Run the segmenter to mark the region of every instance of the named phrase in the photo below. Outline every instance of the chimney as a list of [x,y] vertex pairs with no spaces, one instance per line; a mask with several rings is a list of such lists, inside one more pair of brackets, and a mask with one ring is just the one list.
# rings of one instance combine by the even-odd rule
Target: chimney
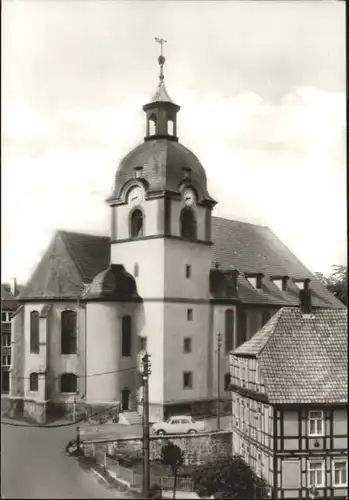
[[311,313],[311,290],[309,289],[301,289],[299,293],[301,314],[306,315],[310,315]]
[[12,278],[10,282],[10,288],[11,292],[15,297],[17,294],[17,287],[16,278]]
[[238,283],[238,279],[239,271],[237,270],[231,270],[233,271],[229,271],[226,273],[227,283],[227,289],[226,287],[227,295],[230,296],[234,295],[237,291]]

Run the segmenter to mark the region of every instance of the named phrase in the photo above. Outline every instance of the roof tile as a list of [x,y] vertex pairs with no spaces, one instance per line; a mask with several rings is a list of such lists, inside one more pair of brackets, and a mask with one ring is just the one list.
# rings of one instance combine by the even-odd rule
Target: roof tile
[[311,316],[307,317],[303,316],[298,308],[282,308],[273,316],[271,320],[248,341],[234,351],[234,355],[246,355],[255,356],[258,360],[264,380],[269,401],[273,404],[290,403],[347,403],[348,377],[348,367],[347,356],[348,352],[347,333],[347,309],[314,309]]

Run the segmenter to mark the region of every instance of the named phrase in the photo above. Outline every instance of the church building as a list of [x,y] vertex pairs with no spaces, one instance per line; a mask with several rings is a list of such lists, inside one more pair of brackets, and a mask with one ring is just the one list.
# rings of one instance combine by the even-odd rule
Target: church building
[[177,124],[180,107],[170,97],[165,87],[163,69],[165,59],[159,56],[160,74],[158,86],[153,98],[143,108],[145,115],[145,136],[143,141],[123,158],[116,171],[113,194],[107,199],[110,210],[111,237],[62,231],[56,233],[36,269],[18,298],[20,305],[13,319],[13,338],[10,395],[14,403],[22,405],[24,413],[43,423],[51,411],[70,407],[73,401],[90,412],[120,403],[123,410],[142,411],[142,357],[146,351],[151,355],[151,374],[149,379],[150,421],[158,421],[171,414],[185,412],[193,415],[213,411],[218,390],[217,353],[218,332],[222,337],[220,383],[222,400],[231,408],[229,352],[245,342],[282,307],[298,307],[299,289],[311,289],[314,308],[339,308],[344,307],[267,227],[212,216],[216,202],[209,194],[205,169],[196,156],[178,141]]

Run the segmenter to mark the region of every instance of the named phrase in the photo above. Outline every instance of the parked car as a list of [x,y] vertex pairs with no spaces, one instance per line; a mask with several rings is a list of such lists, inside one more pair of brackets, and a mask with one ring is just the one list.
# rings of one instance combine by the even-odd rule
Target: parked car
[[153,424],[153,430],[156,434],[160,435],[165,434],[176,434],[189,433],[191,434],[205,432],[205,426],[204,422],[200,421],[195,421],[193,417],[189,416],[172,416],[166,421],[158,423]]

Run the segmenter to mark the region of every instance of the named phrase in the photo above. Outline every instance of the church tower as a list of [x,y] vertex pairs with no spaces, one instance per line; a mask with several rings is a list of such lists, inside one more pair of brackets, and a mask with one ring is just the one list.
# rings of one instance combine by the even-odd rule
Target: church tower
[[111,264],[121,264],[136,280],[138,293],[142,299],[133,318],[133,327],[139,338],[139,345],[147,348],[151,356],[152,374],[149,381],[150,395],[150,412],[153,419],[158,420],[178,404],[207,398],[207,377],[210,313],[209,279],[211,263],[211,212],[216,203],[208,194],[205,170],[196,156],[179,142],[177,134],[177,119],[180,106],[173,102],[165,87],[163,70],[165,59],[162,53],[163,40],[159,40],[161,46],[159,83],[151,101],[143,106],[146,120],[146,130],[144,141],[123,158],[116,172],[113,194],[107,201],[111,209]]

